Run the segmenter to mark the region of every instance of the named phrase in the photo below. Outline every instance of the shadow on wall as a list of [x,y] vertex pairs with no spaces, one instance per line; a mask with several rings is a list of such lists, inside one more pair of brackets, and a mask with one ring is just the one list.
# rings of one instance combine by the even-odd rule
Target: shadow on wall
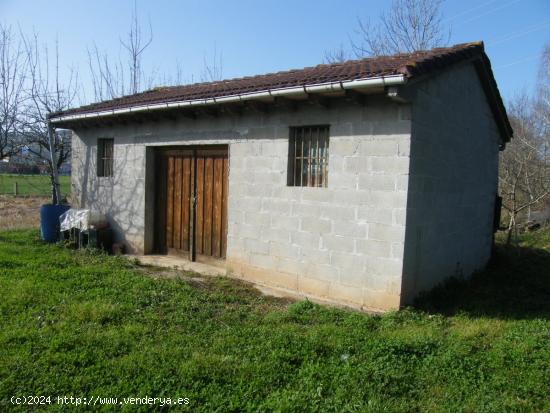
[[550,251],[534,248],[497,245],[494,257],[484,271],[476,273],[468,279],[452,278],[429,292],[420,295],[413,306],[431,313],[440,313],[447,315],[464,314],[470,316],[481,316],[504,319],[519,319],[550,318]]
[[77,188],[73,188],[72,201],[78,203],[78,208],[87,208],[99,211],[107,216],[111,227],[114,231],[116,242],[123,242],[133,248],[132,240],[126,237],[130,238],[134,235],[139,238],[142,234],[143,227],[136,227],[136,222],[142,222],[144,198],[144,171],[139,171],[136,177],[135,168],[136,164],[143,163],[143,157],[133,151],[133,145],[125,145],[117,147],[115,142],[115,149],[114,172],[112,177],[97,177],[97,170],[96,157],[92,155],[96,148],[93,136],[85,139],[86,144],[72,155],[76,158],[77,166],[73,170],[78,181]]

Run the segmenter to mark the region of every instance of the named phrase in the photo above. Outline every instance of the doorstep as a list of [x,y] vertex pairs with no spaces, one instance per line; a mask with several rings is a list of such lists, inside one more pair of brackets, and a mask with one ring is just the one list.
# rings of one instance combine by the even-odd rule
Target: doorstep
[[174,268],[186,271],[195,272],[204,275],[224,276],[227,274],[227,270],[219,266],[198,262],[193,262],[181,257],[168,255],[128,255],[127,257],[131,259],[134,258],[138,260],[141,264],[170,268],[174,269]]

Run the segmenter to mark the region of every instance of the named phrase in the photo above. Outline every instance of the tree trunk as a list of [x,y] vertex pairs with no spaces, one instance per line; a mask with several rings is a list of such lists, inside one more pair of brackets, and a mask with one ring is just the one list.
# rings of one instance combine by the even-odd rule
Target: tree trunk
[[52,187],[52,204],[57,205],[60,201],[60,188],[59,184],[58,171],[56,159],[55,144],[55,131],[53,126],[48,121],[48,136],[49,140],[50,162],[50,175]]
[[510,212],[510,219],[507,231],[506,244],[508,246],[510,245],[512,237],[512,234],[515,227],[516,222],[515,221],[515,211],[511,211],[513,212]]
[[52,204],[57,205],[59,202],[59,200],[57,195],[56,186],[53,174],[50,171],[50,177],[52,192]]

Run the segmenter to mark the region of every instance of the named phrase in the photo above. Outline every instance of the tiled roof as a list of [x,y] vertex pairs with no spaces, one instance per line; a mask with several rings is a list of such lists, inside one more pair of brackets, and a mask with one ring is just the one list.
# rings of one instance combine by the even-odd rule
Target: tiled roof
[[140,93],[100,102],[52,114],[52,117],[81,114],[107,110],[121,109],[144,105],[202,99],[217,98],[283,88],[365,79],[383,76],[400,75],[410,78],[433,72],[457,62],[472,59],[480,60],[485,68],[488,85],[494,96],[494,103],[504,108],[481,41],[422,51],[347,61],[342,63],[324,64],[306,68],[212,82],[169,87],[160,87]]

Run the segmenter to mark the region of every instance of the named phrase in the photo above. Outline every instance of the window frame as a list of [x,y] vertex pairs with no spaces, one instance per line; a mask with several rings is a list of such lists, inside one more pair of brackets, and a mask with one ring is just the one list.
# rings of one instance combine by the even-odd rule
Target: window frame
[[[326,124],[320,125],[309,125],[291,126],[289,129],[289,146],[288,155],[287,186],[294,187],[328,188],[329,146],[330,148],[330,125]],[[304,152],[307,152],[307,156],[304,156]]]
[[[109,178],[114,176],[114,138],[97,138],[97,148],[96,152],[97,158],[97,168],[96,173],[98,178]],[[111,149],[109,155],[107,148]]]

